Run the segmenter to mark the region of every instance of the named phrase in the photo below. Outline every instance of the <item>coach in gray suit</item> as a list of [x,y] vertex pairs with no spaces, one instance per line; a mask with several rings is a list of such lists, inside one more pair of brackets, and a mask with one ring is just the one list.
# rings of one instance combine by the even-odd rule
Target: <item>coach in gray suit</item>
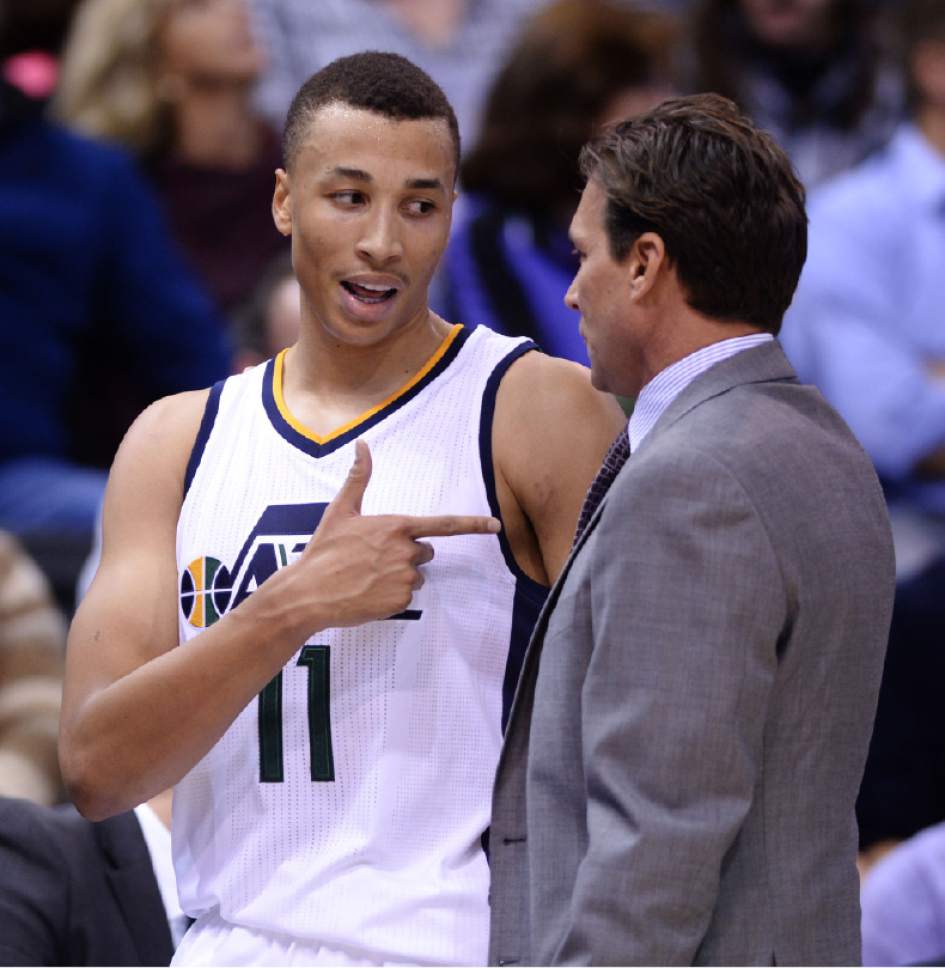
[[497,774],[490,844],[493,882],[491,960],[500,964],[852,964],[860,958],[855,806],[875,709],[893,595],[892,548],[883,498],[871,465],[852,435],[815,389],[799,383],[774,338],[807,253],[803,192],[781,150],[723,99],[710,95],[668,101],[640,119],[625,122],[584,150],[588,182],[571,229],[582,264],[566,299],[581,313],[595,387],[638,399],[627,433],[618,438],[591,492],[570,560],[552,591],[528,650]]

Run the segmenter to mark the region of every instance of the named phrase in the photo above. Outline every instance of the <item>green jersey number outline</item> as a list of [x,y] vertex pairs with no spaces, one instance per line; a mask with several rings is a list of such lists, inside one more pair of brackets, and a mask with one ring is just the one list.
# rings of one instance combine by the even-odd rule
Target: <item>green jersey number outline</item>
[[[330,647],[326,645],[306,645],[301,650],[297,664],[308,668],[307,713],[309,733],[310,765],[311,780],[317,782],[331,782],[335,780],[330,720]],[[284,783],[284,759],[282,703],[282,670],[258,694],[258,722],[260,783]]]

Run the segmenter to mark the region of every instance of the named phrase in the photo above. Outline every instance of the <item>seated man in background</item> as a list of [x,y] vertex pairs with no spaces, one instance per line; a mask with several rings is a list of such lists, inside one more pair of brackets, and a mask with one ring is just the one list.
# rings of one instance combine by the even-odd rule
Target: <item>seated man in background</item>
[[816,384],[847,421],[873,460],[885,487],[895,538],[898,588],[877,720],[858,808],[862,847],[904,837],[945,818],[945,721],[941,718],[940,686],[945,668],[940,636],[945,625],[945,188],[945,6],[938,0],[910,0],[902,9],[903,44],[913,112],[884,151],[814,194],[810,203],[810,254],[783,330],[784,346],[802,378]]
[[165,791],[133,810],[94,824],[80,816],[71,805],[50,808],[21,800],[0,797],[0,965],[167,965],[188,924],[178,902],[172,864],[170,838],[171,791]]

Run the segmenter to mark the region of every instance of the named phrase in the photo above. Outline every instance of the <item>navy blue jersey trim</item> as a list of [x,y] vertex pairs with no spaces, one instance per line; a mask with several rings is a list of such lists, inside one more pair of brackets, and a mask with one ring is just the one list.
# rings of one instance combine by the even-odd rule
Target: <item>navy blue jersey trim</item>
[[222,380],[213,385],[209,393],[200,425],[188,463],[185,475],[183,492],[185,499],[189,490],[202,458],[207,443],[214,425],[218,411],[220,398],[226,380]]
[[274,358],[268,361],[264,375],[262,395],[264,408],[274,428],[287,442],[314,458],[324,457],[353,441],[413,399],[445,370],[454,361],[473,330],[463,327],[457,334],[443,356],[425,376],[407,391],[398,397],[387,407],[340,435],[322,444],[308,438],[294,429],[283,417],[275,400],[273,385],[275,364]]
[[[492,515],[501,521],[501,516],[497,493],[493,460],[492,431],[496,400],[500,383],[511,364],[528,352],[539,350],[537,346],[532,340],[518,345],[499,362],[488,379],[483,396],[479,438],[481,467],[489,504]],[[547,588],[534,580],[523,571],[516,562],[503,527],[498,536],[503,556],[510,571],[519,582],[531,587],[532,592],[543,597],[547,592]]]

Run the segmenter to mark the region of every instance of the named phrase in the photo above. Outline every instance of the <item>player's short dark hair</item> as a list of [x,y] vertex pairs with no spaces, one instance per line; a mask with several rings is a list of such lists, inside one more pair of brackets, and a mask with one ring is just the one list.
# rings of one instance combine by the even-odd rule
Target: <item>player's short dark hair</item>
[[305,136],[314,114],[322,107],[332,103],[342,103],[372,112],[393,120],[414,120],[441,119],[446,121],[454,146],[454,159],[458,170],[460,150],[460,134],[455,112],[443,91],[429,75],[406,58],[395,53],[367,51],[337,59],[311,76],[302,86],[293,99],[286,118],[282,142],[283,158],[286,168],[291,164]]
[[807,222],[804,191],[786,155],[771,136],[761,131],[727,99],[713,93],[669,99],[646,114],[614,126],[583,148],[581,172],[601,185],[607,197],[605,225],[612,257],[622,262],[641,233],[652,231],[660,236],[692,308],[716,319],[746,322],[776,334],[792,298],[807,252]]

